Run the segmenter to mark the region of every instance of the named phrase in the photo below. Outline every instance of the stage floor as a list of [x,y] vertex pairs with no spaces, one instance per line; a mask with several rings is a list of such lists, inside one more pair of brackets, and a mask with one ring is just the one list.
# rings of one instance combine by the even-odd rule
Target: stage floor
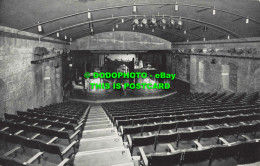
[[124,94],[121,90],[112,90],[114,89],[104,90],[89,91],[85,91],[82,89],[74,89],[73,92],[73,96],[72,94],[71,99],[89,100],[92,101],[108,100],[115,99],[130,99],[152,97],[157,97],[170,95],[174,93],[176,91],[171,89],[166,90],[148,89],[135,90],[127,89]]

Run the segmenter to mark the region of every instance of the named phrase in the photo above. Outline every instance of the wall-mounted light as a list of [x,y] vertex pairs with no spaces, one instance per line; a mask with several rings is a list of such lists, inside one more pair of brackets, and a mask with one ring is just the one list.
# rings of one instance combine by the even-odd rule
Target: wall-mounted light
[[176,11],[180,10],[179,9],[178,3],[176,2],[174,9]]
[[216,10],[215,5],[212,12],[213,15],[216,15]]
[[134,25],[132,29],[134,32],[135,28]]
[[112,27],[112,31],[115,31],[114,27],[113,29]]
[[61,37],[60,36],[59,32],[56,33],[57,38]]
[[72,41],[72,38],[70,38],[70,41]]
[[87,12],[88,18],[89,19],[91,19],[91,13],[88,8],[88,14]]
[[64,39],[67,40],[67,35],[66,36],[65,34]]
[[121,22],[122,23],[124,23],[124,19],[122,17]]
[[182,32],[185,34],[188,32],[185,30]]
[[43,32],[43,30],[42,26],[38,21],[38,31],[39,33]]
[[117,23],[115,27],[118,28],[119,27]]
[[152,29],[152,33],[153,32],[156,30]]
[[228,34],[227,39],[230,39],[230,35],[229,36]]
[[189,42],[189,40],[188,38],[186,42]]
[[134,1],[133,12],[134,13],[138,12],[137,11],[137,6],[136,6]]
[[249,17],[247,17],[246,20],[246,24],[250,23],[249,22]]
[[71,63],[70,62],[69,67],[72,68],[73,64]]
[[206,41],[206,38],[204,36],[203,41]]

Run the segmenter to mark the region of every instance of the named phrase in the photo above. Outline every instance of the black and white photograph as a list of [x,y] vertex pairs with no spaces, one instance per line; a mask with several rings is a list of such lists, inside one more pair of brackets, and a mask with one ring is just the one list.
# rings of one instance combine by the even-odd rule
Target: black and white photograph
[[0,0],[0,166],[260,166],[260,0]]

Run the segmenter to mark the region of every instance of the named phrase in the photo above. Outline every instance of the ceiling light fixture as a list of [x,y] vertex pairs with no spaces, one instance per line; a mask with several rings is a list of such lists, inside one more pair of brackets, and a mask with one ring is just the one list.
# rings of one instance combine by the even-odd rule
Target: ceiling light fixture
[[40,23],[38,21],[39,26],[38,24],[38,31],[39,33],[43,32],[43,29]]
[[178,11],[179,10],[177,1],[174,8],[175,11]]
[[213,15],[216,15],[216,9],[214,5],[213,11]]
[[137,6],[136,6],[134,1],[133,12],[134,13],[138,12],[137,11]]
[[88,8],[88,19],[91,19],[91,13]]
[[250,23],[249,22],[249,17],[247,17],[246,20],[246,24]]

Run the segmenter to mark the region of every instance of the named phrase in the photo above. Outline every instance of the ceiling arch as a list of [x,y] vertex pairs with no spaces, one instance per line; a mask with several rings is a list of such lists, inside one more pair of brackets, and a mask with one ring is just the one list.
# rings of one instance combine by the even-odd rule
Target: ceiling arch
[[[0,25],[27,31],[37,33],[37,26],[39,21],[45,32],[42,36],[48,36],[56,38],[54,33],[60,30],[60,27],[70,27],[74,25],[79,25],[73,28],[61,31],[61,35],[60,39],[64,40],[64,35],[75,39],[83,37],[90,34],[83,32],[88,32],[88,22],[92,21],[94,27],[94,32],[97,33],[115,30],[122,31],[132,31],[132,21],[136,15],[140,18],[143,16],[157,16],[158,19],[163,16],[172,16],[176,18],[181,17],[184,21],[184,26],[182,30],[170,29],[164,30],[157,28],[154,33],[149,29],[138,29],[134,31],[150,34],[174,42],[182,42],[188,40],[201,40],[204,38],[208,40],[219,39],[225,39],[229,33],[231,38],[252,37],[256,37],[260,36],[260,30],[258,30],[260,26],[260,2],[257,0],[217,0],[213,1],[197,0],[192,1],[188,0],[177,0],[177,2],[172,2],[172,0],[162,0],[158,2],[157,0],[68,0],[61,0],[57,1],[47,0],[0,0]],[[115,24],[119,24],[120,20],[121,16],[128,16],[123,24],[119,25],[119,28],[115,28]],[[207,32],[202,31],[203,25],[210,26]],[[86,18],[89,11],[92,15],[92,20]],[[137,9],[137,13],[133,13],[133,7],[134,3]],[[174,7],[178,3],[179,10],[175,12]],[[216,15],[212,14],[212,10],[216,10]],[[248,17],[249,22],[245,23]],[[96,20],[104,20],[102,21],[94,21]],[[187,33],[183,33],[184,29]],[[87,24],[80,24],[85,22]],[[195,25],[199,23],[202,25]]]

